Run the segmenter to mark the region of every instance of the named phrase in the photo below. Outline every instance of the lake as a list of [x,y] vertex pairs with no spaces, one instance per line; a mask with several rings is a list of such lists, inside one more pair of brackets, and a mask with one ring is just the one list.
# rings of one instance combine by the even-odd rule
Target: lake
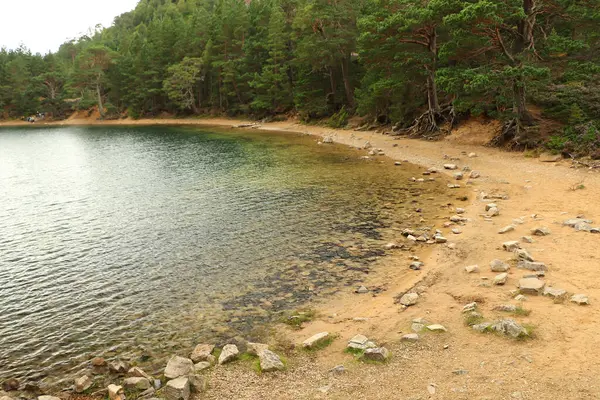
[[420,214],[406,211],[421,207],[424,213],[434,212],[425,199],[445,195],[444,183],[409,184],[409,178],[421,172],[414,166],[393,167],[393,161],[381,157],[376,161],[360,159],[366,152],[337,145],[317,145],[314,136],[210,128],[162,127],[30,127],[0,129],[0,356],[0,381],[11,376],[38,382],[78,372],[92,357],[121,358],[160,365],[169,354],[207,340],[223,343],[235,336],[250,338],[264,325],[303,305],[357,285],[384,254],[383,244],[397,236],[399,229],[419,223]]

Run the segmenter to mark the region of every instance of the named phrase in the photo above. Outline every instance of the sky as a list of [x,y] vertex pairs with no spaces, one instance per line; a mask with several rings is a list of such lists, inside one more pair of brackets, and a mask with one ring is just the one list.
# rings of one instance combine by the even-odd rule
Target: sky
[[46,54],[50,51],[56,51],[63,42],[80,36],[98,24],[105,26],[110,26],[116,16],[134,9],[139,0],[0,0],[0,47],[15,49],[22,43],[34,53]]

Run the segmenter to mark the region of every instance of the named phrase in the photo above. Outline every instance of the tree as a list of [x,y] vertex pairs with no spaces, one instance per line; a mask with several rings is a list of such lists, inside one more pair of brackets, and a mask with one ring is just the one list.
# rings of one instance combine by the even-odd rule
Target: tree
[[164,82],[164,89],[169,97],[180,109],[185,110],[191,109],[194,113],[198,114],[200,105],[197,101],[198,85],[203,78],[201,74],[203,63],[202,59],[198,58],[190,58],[186,57],[183,61],[168,68],[168,77]]
[[103,97],[103,85],[106,72],[114,63],[114,53],[108,48],[103,45],[92,44],[76,57],[76,67],[78,72],[77,81],[84,87],[91,88],[96,91],[98,109],[102,119],[105,114],[102,97]]

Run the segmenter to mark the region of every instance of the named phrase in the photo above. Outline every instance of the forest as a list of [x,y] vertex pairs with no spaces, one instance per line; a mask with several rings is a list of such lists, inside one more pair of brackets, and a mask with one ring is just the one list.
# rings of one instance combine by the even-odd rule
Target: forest
[[372,125],[390,125],[396,133],[433,137],[447,133],[454,126],[471,117],[500,120],[503,124],[494,143],[523,148],[541,145],[570,154],[600,154],[600,0],[141,0],[134,10],[116,17],[111,27],[98,27],[93,33],[62,44],[57,52],[44,55],[33,54],[26,48],[0,50],[0,119],[18,119],[41,111],[55,119],[65,118],[75,110],[97,110],[102,119],[157,117],[163,115],[192,116],[219,115],[274,119],[294,116],[305,122],[320,122],[343,128],[351,117],[359,116]]

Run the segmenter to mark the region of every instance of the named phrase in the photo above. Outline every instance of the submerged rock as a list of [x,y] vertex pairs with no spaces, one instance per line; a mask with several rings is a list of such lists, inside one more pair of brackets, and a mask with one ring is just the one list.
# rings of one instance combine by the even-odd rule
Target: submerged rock
[[87,390],[92,386],[93,382],[91,378],[86,375],[84,375],[79,378],[75,379],[75,386],[74,388],[76,393],[81,393]]

